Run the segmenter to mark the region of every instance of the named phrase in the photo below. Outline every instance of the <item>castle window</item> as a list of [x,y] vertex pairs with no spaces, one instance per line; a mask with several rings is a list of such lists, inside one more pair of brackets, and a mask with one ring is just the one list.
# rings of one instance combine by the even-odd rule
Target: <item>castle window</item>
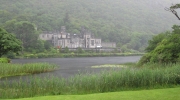
[[94,46],[94,40],[91,40],[91,45]]

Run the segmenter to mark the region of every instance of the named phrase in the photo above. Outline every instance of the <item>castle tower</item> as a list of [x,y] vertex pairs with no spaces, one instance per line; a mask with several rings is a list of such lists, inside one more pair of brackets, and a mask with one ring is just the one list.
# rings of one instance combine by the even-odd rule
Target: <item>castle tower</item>
[[66,33],[66,27],[65,26],[61,26],[61,33]]
[[83,35],[85,32],[85,30],[84,26],[81,26],[81,34]]

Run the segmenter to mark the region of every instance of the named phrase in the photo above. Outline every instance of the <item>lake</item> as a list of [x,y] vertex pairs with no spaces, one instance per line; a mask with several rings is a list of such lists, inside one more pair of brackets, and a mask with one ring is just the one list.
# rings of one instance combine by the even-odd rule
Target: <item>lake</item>
[[[106,64],[118,64],[132,62],[137,62],[140,58],[142,56],[123,56],[119,57],[92,57],[74,58],[52,58],[34,59],[12,59],[12,63],[34,63],[39,62],[43,63],[43,62],[55,64],[61,69],[51,72],[44,73],[38,74],[35,75],[37,76],[41,76],[46,77],[47,75],[51,75],[59,77],[63,77],[65,78],[73,76],[80,73],[93,72],[97,72],[110,68],[92,68],[91,66],[101,65]],[[29,76],[25,76],[23,77],[27,77]]]

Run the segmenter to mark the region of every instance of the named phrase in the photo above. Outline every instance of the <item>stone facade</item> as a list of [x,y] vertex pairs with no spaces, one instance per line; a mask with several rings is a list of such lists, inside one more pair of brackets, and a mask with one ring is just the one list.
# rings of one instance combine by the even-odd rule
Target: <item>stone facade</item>
[[103,48],[116,48],[116,43],[114,42],[104,42],[101,44]]
[[71,34],[66,32],[66,27],[64,26],[62,26],[60,32],[43,32],[43,33],[39,35],[39,38],[43,40],[47,40],[51,41],[54,46],[54,47],[63,48],[67,47],[70,48],[79,48],[77,47],[86,48],[97,48],[102,47],[101,43],[101,39],[97,38],[94,38],[93,34],[90,32],[84,29],[84,27],[81,28],[81,33],[79,34]]

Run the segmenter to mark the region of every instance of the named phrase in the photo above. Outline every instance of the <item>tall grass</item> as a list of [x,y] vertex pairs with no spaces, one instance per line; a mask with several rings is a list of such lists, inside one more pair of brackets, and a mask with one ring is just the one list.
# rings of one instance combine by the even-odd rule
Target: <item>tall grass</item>
[[55,70],[56,68],[56,66],[52,64],[44,63],[33,63],[29,64],[31,63],[23,64],[18,64],[4,63],[0,63],[0,78],[5,77],[19,75],[28,74],[32,74],[45,72]]
[[127,69],[125,68],[121,70],[102,71],[101,73],[90,73],[85,75],[83,74],[79,74],[73,77],[67,79],[56,77],[51,76],[42,78],[43,77],[38,77],[30,76],[30,78],[25,80],[23,79],[18,80],[20,81],[11,81],[11,83],[8,79],[4,81],[0,82],[0,98],[15,98],[32,97],[42,95],[56,95],[75,94],[96,93],[98,93],[116,91],[130,90],[137,89],[159,88],[168,87],[180,84],[180,64],[172,65],[166,65],[163,67],[153,67],[152,69],[153,64],[149,64],[144,68],[139,68]]

